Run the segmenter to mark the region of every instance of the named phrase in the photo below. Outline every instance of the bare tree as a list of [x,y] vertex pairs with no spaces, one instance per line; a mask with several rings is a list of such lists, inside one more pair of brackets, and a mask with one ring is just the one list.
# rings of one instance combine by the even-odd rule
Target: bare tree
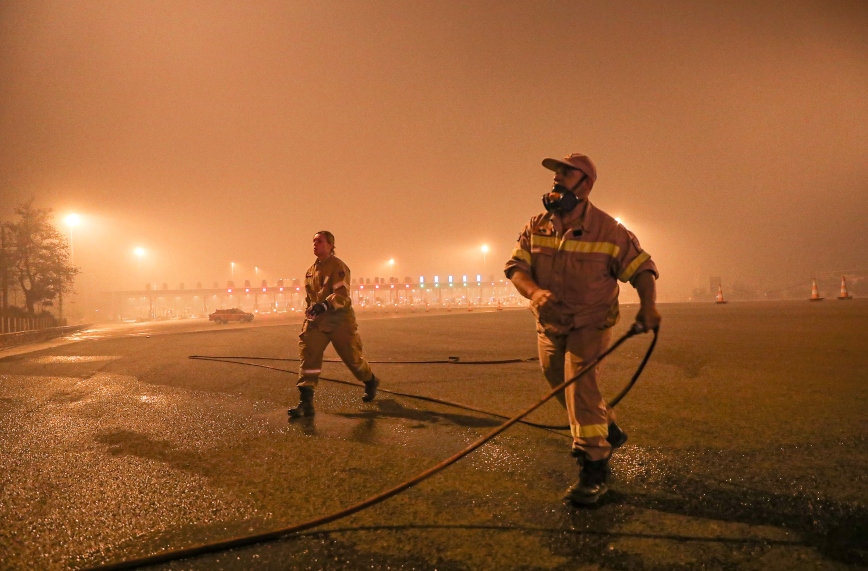
[[6,235],[6,254],[11,261],[12,273],[25,297],[25,310],[33,315],[36,304],[51,307],[55,299],[72,290],[75,277],[80,271],[69,263],[70,249],[65,235],[56,229],[51,222],[52,209],[34,208],[32,199],[16,207],[15,212],[19,217],[18,221],[6,224],[8,231]]
[[6,233],[8,224],[0,221],[0,314],[5,314],[8,309],[9,279],[12,274],[12,265],[11,258],[7,253],[7,242]]

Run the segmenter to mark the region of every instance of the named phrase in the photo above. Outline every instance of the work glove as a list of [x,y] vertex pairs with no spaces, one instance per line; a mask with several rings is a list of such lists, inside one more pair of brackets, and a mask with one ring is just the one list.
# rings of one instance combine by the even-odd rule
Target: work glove
[[313,319],[319,315],[327,311],[328,307],[327,303],[321,302],[311,306],[306,310],[305,314],[308,319]]

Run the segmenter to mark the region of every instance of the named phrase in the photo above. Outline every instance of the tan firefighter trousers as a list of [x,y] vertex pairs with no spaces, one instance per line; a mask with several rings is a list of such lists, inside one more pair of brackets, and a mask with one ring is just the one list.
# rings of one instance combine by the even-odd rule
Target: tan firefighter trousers
[[[597,365],[557,396],[561,404],[565,405],[573,439],[573,451],[584,451],[591,461],[610,457],[611,447],[606,439],[608,435],[608,424],[615,421],[614,411],[607,407],[598,387],[597,381],[601,365]],[[538,349],[540,362],[545,378],[553,388],[572,378],[585,364],[592,361],[608,348],[611,338],[611,328],[582,327],[565,334],[547,333],[538,327]]]
[[315,388],[322,370],[323,354],[330,342],[342,360],[358,380],[363,382],[370,381],[373,376],[371,369],[362,352],[362,342],[357,332],[358,328],[354,315],[343,312],[328,312],[313,320],[305,320],[300,336],[299,346],[301,358],[299,378],[297,386]]

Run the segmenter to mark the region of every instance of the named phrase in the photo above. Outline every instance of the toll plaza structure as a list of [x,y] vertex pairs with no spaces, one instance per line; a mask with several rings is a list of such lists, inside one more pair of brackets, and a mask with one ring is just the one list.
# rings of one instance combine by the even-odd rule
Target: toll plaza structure
[[[204,287],[201,281],[193,288],[186,288],[182,282],[177,289],[169,289],[167,282],[160,289],[149,283],[141,290],[114,291],[103,294],[100,304],[105,315],[111,316],[111,320],[151,320],[204,317],[217,309],[237,308],[256,314],[286,313],[304,310],[305,290],[299,279],[282,279],[271,285],[265,279],[256,287],[246,279],[240,288],[231,280],[223,287],[216,281],[212,287]],[[461,276],[460,282],[456,276],[434,277],[430,282],[421,275],[419,280],[391,278],[353,278],[350,288],[353,304],[357,311],[379,308],[416,311],[433,308],[471,310],[475,307],[514,307],[527,305],[527,301],[518,294],[511,282],[504,279],[483,281],[480,276]]]

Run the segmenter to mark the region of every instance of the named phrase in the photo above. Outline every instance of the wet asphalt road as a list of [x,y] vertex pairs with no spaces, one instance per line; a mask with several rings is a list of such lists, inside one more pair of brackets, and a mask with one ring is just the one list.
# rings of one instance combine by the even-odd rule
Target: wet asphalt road
[[[661,305],[664,320],[659,346],[643,377],[618,408],[619,422],[631,437],[614,459],[611,492],[594,509],[575,509],[559,499],[578,474],[564,435],[518,425],[445,471],[392,499],[325,527],[281,540],[161,565],[160,569],[847,569],[868,566],[868,300],[711,305]],[[192,354],[296,358],[299,322],[282,325],[147,324],[83,334],[78,342],[31,350],[0,351],[0,519],[0,567],[7,569],[77,569],[217,540],[283,528],[354,504],[426,470],[498,425],[500,420],[475,412],[383,393],[373,403],[361,403],[361,388],[322,381],[316,393],[317,417],[288,424],[285,409],[297,400],[293,374],[259,367],[187,359]],[[524,358],[536,354],[531,315],[526,310],[412,315],[360,314],[360,331],[370,360],[493,359]],[[505,414],[520,412],[546,392],[537,363],[481,366],[374,364],[385,388],[446,399]],[[629,342],[605,364],[603,391],[612,397],[630,377],[651,339],[647,335]],[[565,414],[550,401],[530,419],[563,425]],[[352,380],[341,363],[325,364],[324,377]],[[293,361],[247,361],[294,371]]]

